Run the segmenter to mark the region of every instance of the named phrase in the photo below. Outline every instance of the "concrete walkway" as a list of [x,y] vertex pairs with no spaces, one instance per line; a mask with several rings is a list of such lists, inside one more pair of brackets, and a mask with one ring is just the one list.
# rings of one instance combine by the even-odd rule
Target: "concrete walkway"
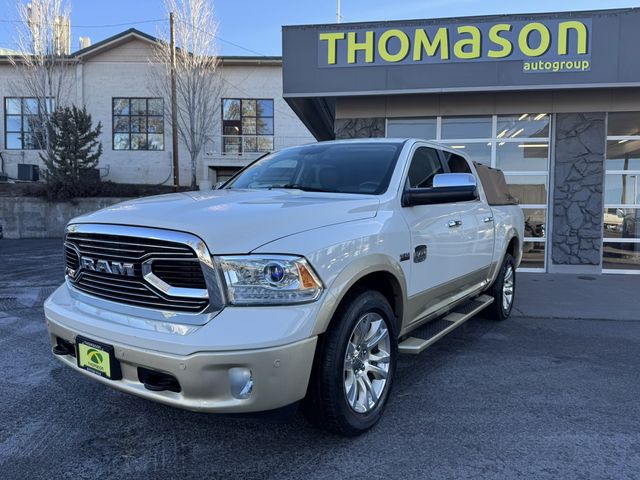
[[544,274],[519,273],[517,277],[516,297],[513,316],[556,319],[595,319],[618,320],[640,320],[640,275],[620,275],[616,274],[594,275]]

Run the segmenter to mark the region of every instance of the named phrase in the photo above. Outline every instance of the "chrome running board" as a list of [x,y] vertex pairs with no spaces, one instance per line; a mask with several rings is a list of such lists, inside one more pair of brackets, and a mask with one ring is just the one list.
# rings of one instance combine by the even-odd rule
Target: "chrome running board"
[[407,338],[398,345],[399,353],[410,354],[420,354],[427,348],[462,324],[469,319],[490,305],[495,299],[488,295],[481,295],[468,302],[455,307],[451,312],[444,316],[436,319],[417,329],[412,332],[416,336],[412,336]]

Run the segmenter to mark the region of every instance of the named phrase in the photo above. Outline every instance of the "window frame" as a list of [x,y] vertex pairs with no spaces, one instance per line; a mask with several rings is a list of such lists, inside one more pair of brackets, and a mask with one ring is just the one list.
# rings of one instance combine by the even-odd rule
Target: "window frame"
[[410,159],[407,165],[405,178],[403,183],[405,192],[409,190],[424,189],[431,188],[433,187],[411,187],[410,184],[410,177],[409,179],[412,164],[418,151],[423,148],[429,149],[434,151],[438,160],[442,173],[447,173],[447,168],[443,160],[443,156],[440,149],[430,145],[417,143],[410,154]]
[[[25,133],[31,133],[24,129],[25,117],[38,117],[40,114],[40,104],[37,97],[23,96],[3,96],[4,120],[3,126],[4,130],[4,146],[5,150],[16,151],[39,151],[44,150],[44,146],[34,144],[34,148],[25,148],[25,142],[24,137]],[[9,114],[7,107],[7,100],[20,100],[20,114]],[[34,114],[25,114],[25,100],[35,100],[38,104],[38,113]],[[8,134],[20,134],[20,148],[13,148],[8,145]],[[8,130],[8,121],[9,117],[20,117],[20,131]],[[47,97],[46,101],[50,101],[52,106],[52,111],[55,104],[53,97]]]
[[640,268],[634,269],[613,269],[604,267],[604,250],[606,244],[625,244],[640,245],[640,238],[624,238],[606,237],[604,233],[604,216],[609,209],[629,209],[640,210],[640,202],[630,204],[606,203],[606,195],[607,175],[635,175],[640,178],[640,169],[631,168],[626,170],[622,169],[608,169],[607,166],[609,142],[613,142],[617,141],[619,143],[633,141],[640,141],[640,134],[636,135],[609,135],[609,115],[619,113],[638,113],[635,111],[626,111],[624,112],[607,112],[606,133],[604,168],[603,177],[603,211],[602,216],[603,224],[602,247],[601,257],[602,273],[609,274],[623,274],[640,275]]
[[[223,97],[220,101],[221,135],[221,155],[266,154],[275,151],[275,133],[276,129],[275,120],[275,98],[259,97]],[[240,101],[239,119],[233,121],[239,123],[240,135],[229,135],[225,134],[225,121],[232,122],[232,120],[225,120],[224,101]],[[257,131],[257,118],[271,119],[272,127],[272,134],[259,134]],[[258,116],[257,104],[261,101],[270,101],[272,106],[272,116]],[[243,118],[249,118],[256,119],[256,133],[243,134]],[[243,114],[243,101],[256,101],[256,115],[254,116]],[[238,151],[226,151],[226,144],[225,139],[228,137],[239,138]],[[260,137],[270,137],[271,141],[271,149],[267,150],[260,150],[258,146]],[[251,138],[255,139],[256,145],[256,150],[245,150],[245,138]]]
[[[133,152],[140,151],[145,152],[164,151],[166,147],[165,120],[165,99],[162,97],[142,97],[138,96],[134,97],[118,96],[111,97],[111,107],[112,113],[111,118],[112,122],[111,127],[111,150],[118,152]],[[145,100],[145,115],[133,115],[131,106],[133,100]],[[145,117],[145,132],[132,132],[132,117]],[[162,134],[149,132],[149,118],[162,118]],[[128,102],[128,115],[115,114],[115,107],[116,99],[126,99]],[[131,148],[132,144],[132,134],[144,134],[146,138],[145,148]],[[153,114],[149,114],[149,100],[158,100],[162,102],[161,115]],[[162,135],[162,148],[149,148],[149,135]],[[116,118],[128,118],[128,132],[116,132]],[[116,148],[115,135],[128,135],[128,148]]]

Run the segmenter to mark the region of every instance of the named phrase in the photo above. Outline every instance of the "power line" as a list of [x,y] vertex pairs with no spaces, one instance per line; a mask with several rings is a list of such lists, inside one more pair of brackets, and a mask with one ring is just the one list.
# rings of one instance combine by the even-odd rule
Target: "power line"
[[[155,23],[167,21],[167,18],[159,18],[161,19],[144,20],[122,23],[112,24],[90,25],[81,25],[71,24],[72,28],[109,28],[126,26],[142,24]],[[11,20],[1,19],[0,23],[25,24],[24,20]],[[40,25],[44,25],[55,26],[56,24],[52,22],[39,22]]]
[[281,56],[274,56],[268,55],[243,46],[233,42],[226,40],[216,35],[213,36],[222,42],[226,43],[235,47],[256,55],[267,58],[271,59],[275,59],[279,60]]
[[[167,21],[169,18],[160,18],[156,19],[144,20],[122,23],[87,25],[81,25],[71,24],[71,28],[110,28],[153,23],[157,23]],[[275,59],[279,59],[279,56],[268,55],[223,38],[218,35],[214,35],[215,38],[222,42],[252,54],[267,58]],[[24,24],[24,20],[12,20],[0,19],[0,23],[11,24]],[[55,23],[44,22],[40,25],[45,25],[54,26]],[[203,30],[190,23],[191,27],[201,31]],[[188,22],[184,22],[179,19],[175,20],[179,22],[188,24]]]
[[[107,28],[124,27],[128,26],[163,22],[168,21],[168,18],[158,18],[156,19],[142,20],[122,23],[85,25],[70,24],[72,28],[80,28],[84,29],[95,28]],[[223,38],[218,35],[213,35],[216,39],[226,44],[255,55],[269,59],[279,60],[281,56],[268,55],[264,53],[244,46],[232,41]],[[26,22],[22,20],[14,20],[0,19],[0,23],[11,24],[23,24]],[[203,31],[203,30],[192,24],[190,24],[179,19],[175,20],[181,23],[184,23],[198,30]],[[41,22],[40,25],[54,26],[56,23],[45,22]]]
[[[240,49],[259,56],[266,58],[278,60],[281,58],[279,56],[275,56],[267,55],[263,53],[257,51],[228,40],[224,39],[218,35],[212,35],[217,39],[222,42],[233,46]],[[201,31],[201,32],[208,33],[208,32],[198,27],[192,23],[186,22],[180,19],[176,19],[176,22],[179,22],[189,26],[194,29]]]

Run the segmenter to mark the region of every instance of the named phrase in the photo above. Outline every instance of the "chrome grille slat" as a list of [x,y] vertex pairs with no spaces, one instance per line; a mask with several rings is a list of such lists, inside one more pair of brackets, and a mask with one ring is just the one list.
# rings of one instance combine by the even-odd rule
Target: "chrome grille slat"
[[72,270],[77,270],[79,266],[79,259],[78,254],[74,248],[69,245],[65,241],[64,248],[64,258],[66,267]]
[[[145,291],[149,293],[149,295],[145,295],[134,292],[125,292],[101,287],[83,282],[81,282],[75,285],[80,288],[96,289],[122,295],[139,297],[143,298],[147,298],[154,301],[166,301],[167,299],[161,295],[157,295],[152,291],[146,288]],[[185,299],[171,299],[171,302],[176,304],[177,306],[184,305],[188,306],[197,303],[206,302],[206,300],[196,299],[191,300]]]
[[[121,303],[157,309],[194,313],[202,312],[209,304],[208,298],[204,297],[179,296],[178,290],[167,293],[143,278],[142,263],[147,262],[158,262],[158,271],[165,282],[173,287],[197,290],[206,290],[207,286],[200,261],[196,253],[190,246],[191,242],[180,243],[154,238],[144,238],[106,233],[76,232],[69,231],[65,239],[65,253],[67,266],[76,272],[75,277],[67,277],[72,286],[78,290],[93,296]],[[115,268],[109,269],[110,262],[127,262],[133,264],[133,274],[125,275]],[[87,265],[80,257],[90,259],[95,262],[102,261],[102,270],[91,267],[91,262]],[[122,231],[124,227],[113,227],[117,231]],[[98,230],[104,232],[104,226]]]
[[158,298],[151,294],[147,295],[134,292],[125,292],[91,284],[94,282],[88,282],[85,280],[80,282],[81,286],[86,288],[95,289],[102,291],[110,292],[110,293],[118,295],[124,293],[129,296],[145,298],[153,300]]
[[172,251],[179,250],[185,251],[189,253],[192,251],[189,247],[177,246],[155,245],[146,244],[140,243],[135,243],[123,241],[106,240],[98,239],[91,239],[83,237],[78,237],[71,234],[66,237],[70,240],[86,242],[103,243],[123,245],[138,247],[143,247],[157,249],[164,249]]
[[86,273],[83,273],[77,284],[77,285],[86,286],[93,288],[103,288],[91,284],[98,283],[113,288],[109,289],[102,289],[118,293],[119,289],[135,289],[137,292],[132,292],[125,290],[120,292],[127,295],[133,295],[135,294],[139,296],[143,294],[137,294],[138,291],[143,291],[147,293],[144,297],[160,300],[164,300],[174,302],[178,304],[190,304],[195,300],[191,300],[182,298],[172,298],[160,292],[156,292],[152,288],[138,282],[139,287],[132,287],[128,285],[126,286],[110,283],[98,281],[92,278],[86,278]]
[[129,252],[133,253],[144,254],[145,250],[144,249],[140,250],[125,249],[116,247],[105,247],[103,246],[97,247],[93,245],[89,244],[85,242],[80,242],[79,241],[78,246],[80,249],[85,248],[99,248],[105,250],[114,250],[120,252]]
[[[82,276],[87,276],[93,278],[97,278],[101,280],[108,280],[106,279],[110,278],[103,275],[98,275],[91,272],[83,271]],[[132,284],[139,285],[140,281],[128,280],[122,277],[114,277],[115,280],[117,278],[118,282],[128,283]]]
[[96,283],[102,285],[108,286],[108,287],[125,289],[141,291],[148,292],[149,290],[137,283],[138,286],[132,285],[114,284],[103,280],[103,279],[98,280],[98,279],[86,276],[87,275],[82,275],[82,278],[78,280],[82,282]]
[[[84,287],[75,284],[75,288],[86,293],[99,297],[105,298],[116,301],[123,304],[123,300],[120,296],[115,296],[102,293],[101,294],[97,294]],[[195,313],[199,312],[207,305],[207,301],[202,301],[195,305],[191,308],[178,306],[174,306],[168,309],[173,310],[191,312]],[[161,307],[165,309],[168,307],[166,303],[145,301],[131,300],[125,303],[129,303],[137,306],[150,307]],[[195,300],[193,304],[196,304]]]
[[162,253],[147,253],[142,256],[133,256],[127,255],[102,252],[96,249],[90,251],[82,249],[79,249],[80,253],[89,256],[98,256],[101,258],[111,258],[115,260],[142,260],[152,256],[155,258],[163,258],[163,256],[168,256],[172,257],[178,256],[187,258],[191,258],[193,256],[188,253],[168,253],[170,252]]

